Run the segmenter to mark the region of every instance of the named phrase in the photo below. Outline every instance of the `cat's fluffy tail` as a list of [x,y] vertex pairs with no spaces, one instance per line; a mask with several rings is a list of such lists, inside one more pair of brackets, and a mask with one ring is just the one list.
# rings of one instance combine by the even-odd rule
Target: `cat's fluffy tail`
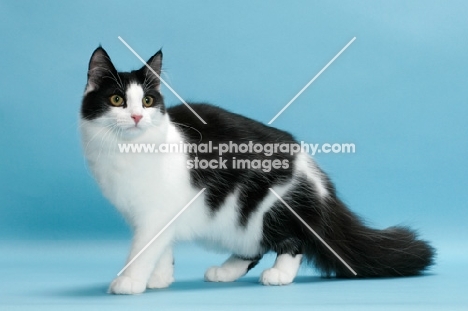
[[[319,215],[310,215],[306,221],[311,223],[317,232],[356,273],[358,277],[384,277],[417,275],[432,265],[435,251],[428,243],[418,238],[415,232],[405,227],[391,227],[384,230],[370,229],[337,198],[327,198],[325,204],[322,203],[321,217],[313,217]],[[353,273],[328,249],[316,237],[310,236],[304,245],[304,256],[327,276],[334,275],[338,277],[354,277]]]

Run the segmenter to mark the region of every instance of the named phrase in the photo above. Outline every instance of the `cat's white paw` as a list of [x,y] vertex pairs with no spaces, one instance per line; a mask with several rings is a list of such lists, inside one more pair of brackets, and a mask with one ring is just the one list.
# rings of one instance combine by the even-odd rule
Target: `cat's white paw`
[[260,277],[260,282],[264,285],[286,285],[292,283],[294,279],[294,275],[291,275],[287,273],[276,268],[272,268],[264,270]]
[[112,281],[108,290],[108,293],[115,294],[139,294],[144,292],[146,288],[146,286],[145,282],[139,281],[131,278],[127,276],[119,276]]
[[239,277],[238,273],[235,269],[231,269],[220,267],[214,266],[207,269],[204,276],[205,280],[205,281],[214,282],[232,282],[238,279]]
[[171,271],[169,272],[163,271],[161,272],[153,272],[153,273],[150,278],[147,285],[147,288],[154,289],[159,289],[168,287],[174,282],[174,278]]

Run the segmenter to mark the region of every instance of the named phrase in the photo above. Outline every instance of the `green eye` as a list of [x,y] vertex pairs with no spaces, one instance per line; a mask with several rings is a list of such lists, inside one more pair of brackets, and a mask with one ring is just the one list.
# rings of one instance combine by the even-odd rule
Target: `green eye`
[[117,95],[112,95],[109,99],[110,103],[114,106],[118,107],[123,105],[123,98],[121,96]]
[[149,96],[145,96],[142,100],[143,105],[146,107],[151,107],[153,105],[153,101],[154,101],[153,97]]

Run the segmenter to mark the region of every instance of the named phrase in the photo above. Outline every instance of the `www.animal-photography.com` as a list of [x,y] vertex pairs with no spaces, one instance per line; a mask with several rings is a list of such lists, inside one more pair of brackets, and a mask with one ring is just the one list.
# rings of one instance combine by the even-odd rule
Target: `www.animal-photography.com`
[[4,1],[0,1],[2,58],[0,119],[4,129],[0,135],[2,183],[0,190],[0,309],[10,310],[239,310],[466,310],[468,301],[463,292],[468,256],[466,239],[468,146],[467,97],[468,5],[465,1],[418,0],[406,1],[185,1]]

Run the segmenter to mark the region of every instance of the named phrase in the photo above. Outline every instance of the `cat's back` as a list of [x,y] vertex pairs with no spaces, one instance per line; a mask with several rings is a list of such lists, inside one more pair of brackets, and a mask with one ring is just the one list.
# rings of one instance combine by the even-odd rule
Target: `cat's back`
[[287,132],[266,125],[260,122],[244,116],[210,104],[204,103],[188,103],[193,110],[207,123],[205,124],[187,107],[183,104],[167,108],[167,112],[171,121],[182,131],[189,140],[197,141],[201,140],[205,141],[209,140],[216,141],[238,141],[277,142],[295,142],[293,136]]

